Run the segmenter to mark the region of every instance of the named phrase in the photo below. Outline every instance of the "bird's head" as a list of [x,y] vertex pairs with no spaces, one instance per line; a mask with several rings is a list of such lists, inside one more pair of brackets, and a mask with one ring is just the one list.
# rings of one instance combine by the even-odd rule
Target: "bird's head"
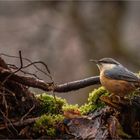
[[94,60],[92,59],[89,61],[94,62],[97,64],[97,65],[100,71],[105,70],[111,69],[119,65],[122,65],[120,63],[115,60],[111,58],[103,58],[99,60]]

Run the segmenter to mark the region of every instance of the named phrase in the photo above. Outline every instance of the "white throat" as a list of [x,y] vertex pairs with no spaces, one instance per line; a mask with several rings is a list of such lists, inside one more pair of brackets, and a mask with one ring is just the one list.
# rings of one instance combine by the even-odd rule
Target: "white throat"
[[113,68],[116,67],[116,64],[108,64],[104,63],[106,64],[97,65],[101,72],[101,70],[108,70]]

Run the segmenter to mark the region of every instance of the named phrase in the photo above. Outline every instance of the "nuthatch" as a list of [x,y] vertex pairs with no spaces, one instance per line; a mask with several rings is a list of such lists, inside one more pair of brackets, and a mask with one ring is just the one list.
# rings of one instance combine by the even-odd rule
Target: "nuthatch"
[[129,93],[133,91],[137,88],[140,87],[140,78],[134,74],[134,73],[130,71],[121,64],[115,60],[111,58],[102,58],[104,59],[96,60],[92,60],[90,61],[94,61],[97,65],[100,71],[100,81],[101,83],[109,92],[121,97],[123,97]]

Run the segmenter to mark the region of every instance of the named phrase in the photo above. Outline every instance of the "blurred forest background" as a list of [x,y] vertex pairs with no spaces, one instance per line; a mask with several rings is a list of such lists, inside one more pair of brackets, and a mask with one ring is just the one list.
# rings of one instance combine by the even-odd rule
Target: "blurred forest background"
[[[140,66],[140,1],[107,1],[109,2],[101,1],[97,2],[97,1],[59,1],[26,1],[20,0],[18,1],[0,1],[0,53],[18,56],[18,51],[21,50],[23,56],[33,61],[37,61],[39,60],[43,61],[47,64],[51,71],[52,76],[54,80],[58,84],[81,79],[99,74],[98,70],[95,64],[88,61],[91,59],[99,59],[105,57],[110,57],[115,58],[131,70],[138,73]],[[67,99],[71,103],[84,103],[87,99],[88,93],[93,90],[94,86],[69,93],[59,93],[58,95]],[[18,59],[3,57],[8,63],[13,63],[19,66],[19,61]],[[49,78],[40,73],[39,77],[48,82]],[[34,69],[31,68],[27,70],[34,73]]]

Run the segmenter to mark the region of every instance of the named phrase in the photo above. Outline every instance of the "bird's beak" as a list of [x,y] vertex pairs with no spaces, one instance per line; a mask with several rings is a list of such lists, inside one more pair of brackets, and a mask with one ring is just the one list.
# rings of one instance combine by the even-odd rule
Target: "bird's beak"
[[88,61],[92,62],[96,62],[94,63],[98,64],[98,60],[89,59],[91,60]]

